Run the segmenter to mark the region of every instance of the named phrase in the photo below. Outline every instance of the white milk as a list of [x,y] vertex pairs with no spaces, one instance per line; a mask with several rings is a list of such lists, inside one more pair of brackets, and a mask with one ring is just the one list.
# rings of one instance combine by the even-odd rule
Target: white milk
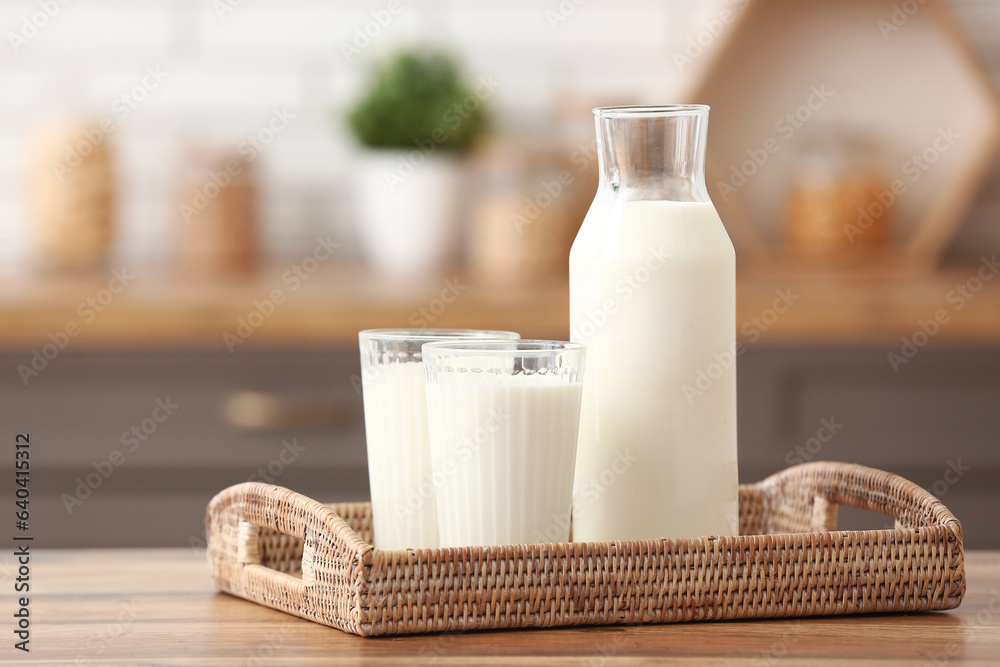
[[428,382],[429,429],[437,495],[440,542],[441,547],[556,542],[568,541],[574,465],[578,429],[581,383],[558,384],[556,377],[514,375],[489,378],[489,383],[475,380],[446,383]]
[[573,540],[590,541],[738,534],[738,500],[735,347],[735,252],[712,203],[660,201],[615,202],[599,193],[573,246],[570,258],[571,340],[588,345],[574,492]]
[[375,546],[380,549],[433,548],[438,545],[435,499],[428,441],[424,372],[422,362],[379,365],[362,376],[366,434]]

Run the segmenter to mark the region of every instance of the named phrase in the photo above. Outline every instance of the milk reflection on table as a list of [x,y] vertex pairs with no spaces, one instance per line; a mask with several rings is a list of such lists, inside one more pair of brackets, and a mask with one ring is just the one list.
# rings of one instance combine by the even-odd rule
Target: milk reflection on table
[[[514,361],[515,347],[534,347],[536,342],[510,343],[510,355],[464,356],[435,359],[434,354],[447,355],[447,350],[431,350],[437,346],[425,346],[430,444],[436,490],[440,546],[449,547],[568,541],[582,384],[582,346],[552,349],[549,357],[564,356],[563,362],[530,360]],[[541,367],[525,374],[521,365],[531,366],[534,361]],[[543,353],[542,348],[525,353]]]
[[515,332],[463,330],[388,330],[365,330],[359,334],[362,364],[362,380],[369,476],[373,513],[374,543],[378,549],[432,548],[439,546],[435,494],[428,441],[426,397],[421,347],[427,341],[478,338],[502,338],[516,340],[519,336]]

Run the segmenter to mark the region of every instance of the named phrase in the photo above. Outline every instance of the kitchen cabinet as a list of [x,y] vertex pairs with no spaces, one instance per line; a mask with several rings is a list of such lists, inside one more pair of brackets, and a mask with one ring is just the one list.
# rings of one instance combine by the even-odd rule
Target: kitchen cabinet
[[[26,388],[13,372],[0,380],[0,403],[3,407],[5,428],[11,433],[30,432],[32,457],[31,491],[36,539],[45,546],[174,545],[202,539],[205,504],[223,487],[252,479],[284,485],[324,498],[350,500],[368,496],[361,397],[351,377],[358,372],[356,354],[323,352],[229,354],[223,353],[67,353],[60,356]],[[298,427],[276,424],[274,428],[239,428],[225,412],[245,391],[256,391],[292,402],[325,402],[334,407],[332,423]],[[14,368],[24,355],[1,355],[6,368]]]
[[[201,545],[205,506],[217,490],[250,479],[269,481],[329,502],[368,499],[359,361],[354,347],[329,348],[243,351],[63,352],[26,387],[13,369],[24,360],[24,353],[1,353],[0,399],[4,427],[11,442],[17,432],[31,432],[32,527],[39,545],[68,547]],[[740,476],[747,483],[804,460],[845,460],[893,471],[931,490],[962,520],[968,548],[999,548],[1000,539],[993,527],[993,513],[1000,497],[1000,456],[994,435],[1000,431],[1000,348],[924,349],[896,374],[888,362],[886,349],[821,347],[767,348],[749,346],[738,362]],[[842,528],[881,527],[886,519],[842,508]],[[0,475],[11,475],[12,456],[0,459]],[[257,422],[244,416],[256,405],[262,405]],[[270,405],[285,406],[270,418]]]

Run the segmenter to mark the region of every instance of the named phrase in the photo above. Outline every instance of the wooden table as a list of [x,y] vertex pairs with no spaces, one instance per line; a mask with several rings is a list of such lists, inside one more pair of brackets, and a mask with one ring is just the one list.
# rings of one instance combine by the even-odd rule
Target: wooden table
[[32,560],[30,609],[32,624],[30,661],[12,647],[11,632],[13,557],[0,562],[4,643],[0,649],[2,664],[63,665],[352,665],[356,664],[643,665],[663,663],[701,665],[749,664],[754,665],[983,665],[1000,663],[1000,551],[967,554],[968,592],[961,608],[948,613],[707,623],[651,626],[573,628],[363,639],[212,591],[205,554],[191,549],[155,550],[39,551]]

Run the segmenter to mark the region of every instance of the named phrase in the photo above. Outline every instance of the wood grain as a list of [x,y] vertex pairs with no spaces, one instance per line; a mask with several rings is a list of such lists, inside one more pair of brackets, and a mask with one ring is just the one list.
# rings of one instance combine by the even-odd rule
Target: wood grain
[[[655,664],[712,665],[989,665],[1000,660],[1000,552],[972,552],[967,555],[969,589],[964,602],[957,610],[939,613],[788,620],[499,632],[363,639],[212,591],[204,551],[176,550],[120,550],[40,551],[33,562],[31,606],[33,625],[30,660],[17,655],[8,641],[0,649],[3,664],[60,665],[353,665],[357,664],[518,665],[651,665]],[[8,573],[3,576],[2,614],[12,607]]]
[[[275,264],[250,279],[207,282],[171,274],[137,271],[132,283],[92,316],[85,301],[100,295],[107,283],[106,275],[81,278],[0,274],[0,349],[39,350],[72,321],[80,330],[68,343],[72,349],[168,348],[227,349],[222,335],[235,333],[240,318],[246,319],[277,288],[285,298],[236,349],[265,348],[356,347],[358,330],[379,327],[453,327],[514,329],[529,337],[565,339],[569,334],[568,287],[565,280],[525,288],[501,287],[468,281],[458,272],[404,284],[382,282],[354,265],[322,266],[294,289],[281,279],[288,266]],[[992,345],[1000,344],[1000,277],[986,264],[972,263],[927,274],[882,270],[845,272],[783,269],[741,274],[738,279],[737,322],[744,343],[760,346],[785,345],[899,345],[901,336],[911,336],[940,309],[948,318],[929,343],[933,346],[957,344]],[[975,292],[960,298],[954,290],[972,280]],[[791,305],[785,310],[780,294],[791,294]],[[977,273],[983,266],[988,279],[977,283]],[[454,284],[460,286],[445,295],[450,304],[440,298]]]

